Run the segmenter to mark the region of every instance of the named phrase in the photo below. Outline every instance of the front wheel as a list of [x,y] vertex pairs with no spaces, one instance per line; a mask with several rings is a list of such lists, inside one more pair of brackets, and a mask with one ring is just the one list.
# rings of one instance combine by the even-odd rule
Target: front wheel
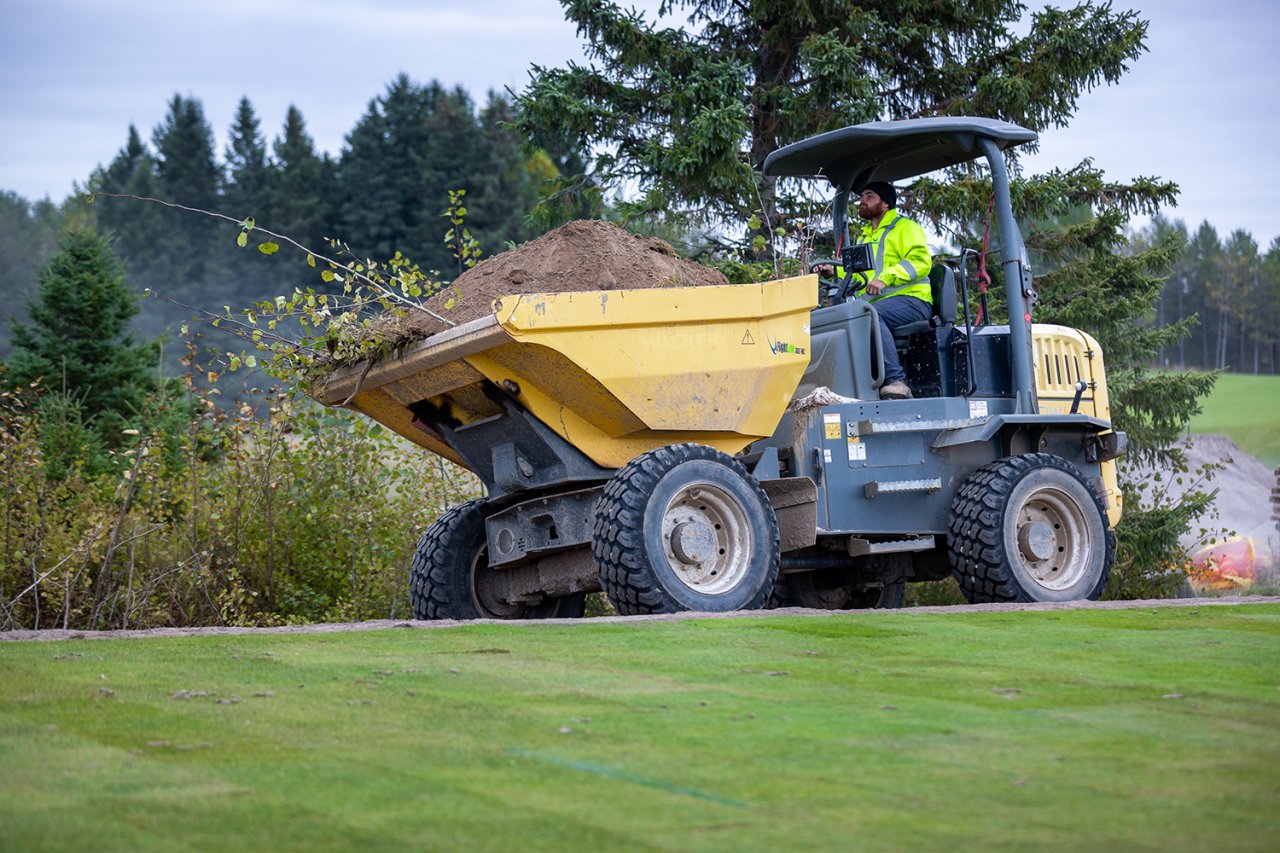
[[486,504],[478,500],[465,503],[448,511],[426,530],[413,557],[410,578],[410,598],[414,618],[423,620],[448,619],[466,620],[483,618],[508,619],[574,618],[583,616],[586,596],[580,594],[557,598],[547,598],[537,604],[511,603],[503,599],[501,571],[489,567],[485,528]]
[[764,607],[773,589],[779,569],[779,532],[773,508],[759,483],[734,459],[709,447],[692,443],[663,447],[638,456],[615,474],[596,503],[592,546],[600,571],[601,587],[618,612],[625,615],[674,612],[685,610],[720,612]]
[[948,545],[953,574],[969,602],[1050,602],[1100,598],[1110,574],[1114,557],[1114,534],[1108,529],[1104,505],[1081,471],[1065,459],[1049,454],[1030,454],[1002,459],[979,468],[965,481],[953,502]]

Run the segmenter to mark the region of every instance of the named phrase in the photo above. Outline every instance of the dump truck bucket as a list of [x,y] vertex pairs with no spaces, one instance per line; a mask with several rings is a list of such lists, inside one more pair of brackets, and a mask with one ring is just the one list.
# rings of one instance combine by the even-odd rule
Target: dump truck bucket
[[491,390],[498,387],[596,464],[617,469],[642,452],[672,443],[697,442],[731,453],[773,433],[809,361],[809,312],[815,305],[819,286],[813,275],[757,284],[535,294],[506,297],[496,301],[494,313],[411,344],[399,356],[340,370],[311,389],[312,396],[326,405],[346,404],[418,444],[462,465],[465,461],[413,410],[439,412],[461,427],[502,414]]

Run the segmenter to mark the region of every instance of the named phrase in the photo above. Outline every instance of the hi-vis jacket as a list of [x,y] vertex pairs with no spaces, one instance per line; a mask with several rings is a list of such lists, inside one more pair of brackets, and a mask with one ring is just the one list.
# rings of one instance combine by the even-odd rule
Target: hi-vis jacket
[[872,243],[875,266],[874,270],[852,275],[866,283],[878,278],[886,286],[878,296],[863,296],[867,301],[873,302],[890,297],[902,295],[915,297],[927,303],[932,304],[931,288],[928,277],[932,266],[932,261],[923,229],[915,222],[899,215],[895,209],[889,209],[874,230],[869,222],[862,227],[858,243]]

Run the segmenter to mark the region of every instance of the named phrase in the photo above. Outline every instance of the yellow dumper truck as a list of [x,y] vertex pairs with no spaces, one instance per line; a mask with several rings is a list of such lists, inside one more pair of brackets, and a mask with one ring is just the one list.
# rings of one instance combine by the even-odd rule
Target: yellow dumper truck
[[535,618],[582,615],[584,594],[602,589],[618,612],[724,611],[782,604],[835,609],[900,605],[904,583],[954,575],[969,601],[1052,601],[1099,597],[1110,573],[1120,506],[1113,461],[1125,450],[1125,436],[1111,429],[1102,352],[1083,331],[1030,323],[1035,292],[1011,206],[1003,149],[1036,138],[1030,130],[984,118],[942,118],[857,125],[787,146],[767,158],[767,174],[824,177],[835,187],[835,227],[849,247],[848,194],[871,180],[899,180],[982,157],[991,169],[1010,324],[977,326],[969,319],[965,268],[938,264],[931,276],[935,317],[895,339],[915,398],[880,401],[879,327],[873,306],[809,275],[758,284],[513,295],[497,300],[492,314],[424,339],[393,358],[344,370],[312,392],[324,404],[347,404],[420,445],[477,473],[488,496],[453,508],[427,528],[412,562],[409,588],[416,618]]

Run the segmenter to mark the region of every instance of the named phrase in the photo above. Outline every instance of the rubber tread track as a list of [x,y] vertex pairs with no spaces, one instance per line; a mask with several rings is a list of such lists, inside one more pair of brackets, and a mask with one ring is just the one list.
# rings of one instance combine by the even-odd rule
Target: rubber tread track
[[953,501],[951,519],[947,539],[953,574],[966,598],[972,603],[1023,602],[1035,601],[1016,581],[1003,553],[1003,524],[1010,494],[1023,478],[1034,469],[1052,468],[1067,473],[1081,482],[1092,497],[1106,531],[1104,564],[1100,578],[1086,599],[1098,600],[1111,572],[1115,547],[1114,533],[1107,528],[1105,507],[1100,497],[1077,467],[1053,454],[1027,454],[997,460],[978,469],[965,481]]
[[[771,505],[765,492],[741,464],[732,458],[707,446],[690,443],[663,447],[640,455],[619,470],[607,484],[596,506],[592,545],[599,569],[601,588],[620,615],[637,615],[678,612],[687,609],[661,587],[648,565],[643,541],[648,500],[664,475],[681,463],[692,460],[706,460],[718,462],[733,470],[757,494],[762,505],[771,511]],[[776,522],[768,532],[770,536],[758,546],[773,556],[770,577],[753,598],[738,609],[757,609],[765,606],[771,595],[777,575],[780,542]],[[767,532],[756,530],[757,537]]]

